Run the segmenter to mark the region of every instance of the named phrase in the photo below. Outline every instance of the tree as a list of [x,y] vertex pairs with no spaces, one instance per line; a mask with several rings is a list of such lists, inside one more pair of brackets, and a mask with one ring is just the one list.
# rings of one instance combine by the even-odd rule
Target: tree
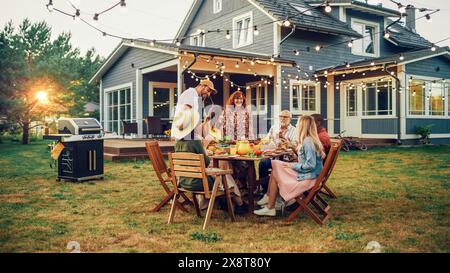
[[51,28],[44,22],[32,23],[26,19],[19,25],[17,33],[11,22],[7,24],[0,33],[0,116],[6,116],[9,121],[17,122],[22,128],[23,133],[22,144],[29,144],[29,130],[32,122],[42,121],[45,116],[53,116],[65,113],[78,116],[83,115],[84,105],[87,101],[99,102],[95,86],[88,84],[88,80],[101,63],[101,59],[92,48],[84,56],[80,56],[79,48],[73,48],[70,42],[71,33],[61,33],[51,42]]

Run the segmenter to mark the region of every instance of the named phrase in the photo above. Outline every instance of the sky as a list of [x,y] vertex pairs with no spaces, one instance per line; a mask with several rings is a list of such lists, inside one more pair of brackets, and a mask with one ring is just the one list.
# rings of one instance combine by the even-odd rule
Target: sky
[[[127,7],[125,11],[117,7],[99,17],[98,28],[108,33],[115,34],[122,37],[154,39],[172,39],[176,33],[191,5],[194,0],[126,0]],[[18,26],[23,19],[28,18],[34,22],[45,20],[52,28],[52,34],[55,38],[60,32],[72,32],[72,44],[83,52],[94,47],[99,54],[105,57],[109,55],[121,40],[110,37],[104,37],[98,32],[81,22],[76,22],[71,18],[55,12],[49,13],[45,6],[49,0],[0,0],[1,5],[0,14],[0,28],[4,26],[8,21],[12,21],[14,25]],[[395,0],[405,4],[411,4],[417,7],[438,8],[442,10],[433,15],[431,24],[424,19],[416,21],[417,32],[432,42],[436,42],[446,38],[450,37],[450,0]],[[69,3],[73,4],[80,9],[82,18],[89,22],[93,22],[93,14],[110,7],[119,1],[117,0],[53,0],[54,7],[73,14],[74,10]],[[396,8],[395,4],[387,0],[369,0],[369,3],[381,3],[387,7]],[[437,45],[441,46],[450,46],[450,39]]]

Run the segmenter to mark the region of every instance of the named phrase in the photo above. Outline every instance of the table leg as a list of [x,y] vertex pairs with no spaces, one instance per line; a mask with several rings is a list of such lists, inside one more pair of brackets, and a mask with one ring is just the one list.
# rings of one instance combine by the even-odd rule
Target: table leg
[[254,162],[248,162],[250,163],[248,169],[248,177],[247,181],[248,187],[248,208],[250,213],[253,213],[254,209],[254,198],[253,194],[254,190],[254,187],[256,183],[256,179],[255,166]]

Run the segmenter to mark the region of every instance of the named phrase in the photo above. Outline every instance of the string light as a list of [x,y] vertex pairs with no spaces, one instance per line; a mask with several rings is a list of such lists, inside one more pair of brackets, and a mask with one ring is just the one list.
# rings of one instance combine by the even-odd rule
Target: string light
[[427,21],[427,22],[431,23],[432,21],[431,15],[430,14],[426,14],[425,17]]
[[155,40],[153,40],[150,42],[150,46],[154,47],[155,45]]
[[226,30],[226,37],[225,35],[226,39],[230,39],[231,38],[230,31],[231,30]]
[[289,20],[285,20],[283,23],[283,24],[285,27],[289,27],[291,24]]
[[332,10],[331,5],[330,7],[329,1],[326,1],[325,11],[328,13],[330,13]]
[[321,47],[322,46],[318,45],[315,47],[315,49],[317,52],[320,51]]
[[403,54],[400,54],[399,59],[401,62],[402,60],[403,62],[404,58]]
[[51,12],[52,12],[54,7],[53,6],[53,1],[51,0],[49,0],[49,2],[46,6],[50,13]]
[[390,34],[389,31],[385,30],[383,35],[385,39],[389,39],[390,38]]
[[354,47],[353,46],[353,41],[352,40],[348,42],[347,46],[350,48]]
[[254,27],[254,31],[253,32],[255,36],[259,35],[259,29],[258,31],[256,24]]
[[433,44],[431,48],[431,51],[434,52],[436,51],[436,46]]
[[178,48],[181,44],[180,40],[178,39],[176,39],[176,43],[175,43]]
[[294,53],[296,56],[300,55],[300,52],[296,49],[294,49]]

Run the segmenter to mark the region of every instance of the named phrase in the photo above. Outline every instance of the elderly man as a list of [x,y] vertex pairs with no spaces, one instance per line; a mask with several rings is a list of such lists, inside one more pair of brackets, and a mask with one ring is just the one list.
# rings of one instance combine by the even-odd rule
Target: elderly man
[[[284,110],[279,114],[280,121],[279,125],[273,125],[270,129],[267,135],[263,140],[263,142],[269,142],[273,141],[277,146],[281,144],[285,144],[288,146],[295,145],[296,142],[295,137],[295,132],[296,128],[291,125],[292,115],[288,110]],[[265,159],[260,161],[259,168],[259,175],[263,192],[267,193],[268,185],[269,170],[271,167],[271,159]],[[264,201],[263,199],[267,198],[267,194],[260,200]]]

